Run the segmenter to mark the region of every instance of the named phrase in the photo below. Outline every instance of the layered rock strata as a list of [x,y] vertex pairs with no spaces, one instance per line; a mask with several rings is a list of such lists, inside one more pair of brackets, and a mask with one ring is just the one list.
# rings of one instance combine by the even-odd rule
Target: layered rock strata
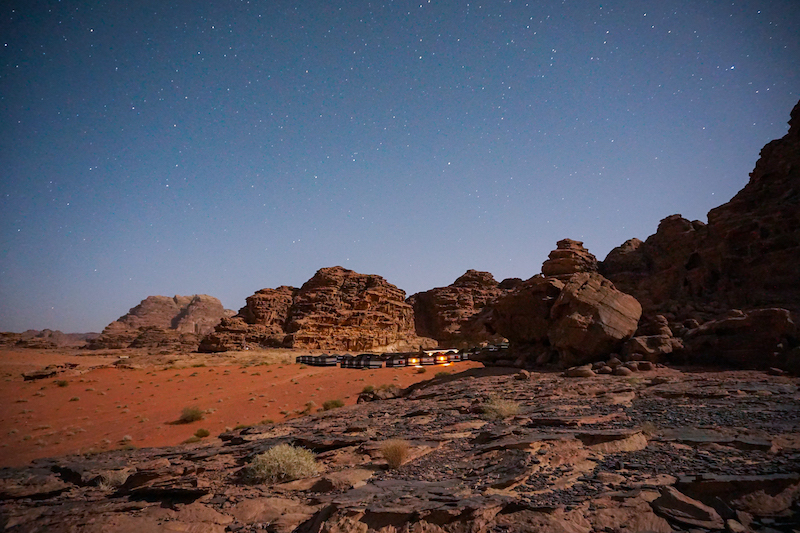
[[149,296],[125,315],[108,325],[98,337],[90,341],[87,346],[93,349],[134,348],[155,348],[192,350],[196,348],[201,337],[212,331],[222,318],[232,315],[231,311],[225,309],[217,298],[206,295],[180,296],[171,297],[161,296]]
[[236,316],[222,321],[215,331],[204,338],[199,348],[201,351],[214,352],[262,347],[284,347],[352,351],[401,349],[435,344],[433,340],[420,338],[415,334],[413,308],[405,300],[405,292],[378,276],[361,274],[338,266],[321,269],[299,289],[285,286],[274,289],[263,289],[247,299],[247,303]]
[[522,280],[508,280],[498,283],[489,272],[469,270],[450,285],[414,294],[406,300],[413,308],[417,335],[436,339],[441,347],[457,347],[472,346],[483,343],[499,342],[503,339],[493,331],[491,305],[500,297],[508,293],[515,287],[520,284]]

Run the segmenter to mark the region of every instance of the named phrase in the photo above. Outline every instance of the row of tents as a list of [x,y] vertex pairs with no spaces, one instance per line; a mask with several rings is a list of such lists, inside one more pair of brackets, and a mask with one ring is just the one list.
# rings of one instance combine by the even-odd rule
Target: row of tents
[[296,363],[312,366],[338,366],[346,368],[375,369],[385,367],[399,367],[429,365],[440,365],[469,360],[469,352],[463,352],[453,349],[451,350],[430,350],[421,352],[393,354],[373,354],[367,353],[356,355],[335,355],[301,356],[296,357]]

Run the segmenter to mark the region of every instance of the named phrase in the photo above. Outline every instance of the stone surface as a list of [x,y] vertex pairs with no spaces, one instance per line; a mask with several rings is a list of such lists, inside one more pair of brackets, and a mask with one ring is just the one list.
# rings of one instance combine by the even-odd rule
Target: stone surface
[[[0,525],[8,532],[69,531],[77,533],[154,531],[229,532],[265,531],[393,533],[404,532],[458,533],[493,532],[687,531],[722,529],[724,520],[735,520],[749,531],[764,533],[800,530],[800,474],[800,434],[797,427],[798,378],[753,371],[707,372],[654,368],[646,379],[627,380],[605,375],[568,379],[552,372],[532,373],[529,380],[516,380],[514,370],[485,368],[420,383],[393,396],[335,410],[293,418],[281,424],[233,430],[222,438],[177,447],[122,450],[92,455],[37,460],[28,467],[0,469]],[[278,484],[248,484],[240,473],[255,455],[283,442],[315,450],[323,471],[316,477]],[[394,438],[407,439],[413,452],[399,468],[388,469],[380,451],[383,441]],[[484,415],[476,408],[494,397],[517,403],[519,415],[498,420]]]
[[236,316],[221,322],[214,332],[204,338],[199,347],[200,351],[212,352],[263,347],[279,347],[353,351],[391,351],[435,346],[435,341],[417,336],[415,332],[413,308],[405,300],[405,293],[379,276],[362,274],[340,267],[322,268],[299,289],[283,286],[276,289],[263,289],[247,299],[247,303]]
[[416,331],[419,336],[437,339],[441,347],[453,347],[472,346],[485,342],[498,342],[503,339],[494,332],[490,307],[499,297],[507,293],[522,281],[505,280],[502,285],[495,280],[490,273],[473,270],[469,270],[450,285],[414,294],[406,302],[413,306]]
[[200,338],[213,330],[223,317],[233,315],[231,311],[225,310],[218,299],[207,295],[177,296],[172,297],[160,296],[149,296],[125,315],[108,325],[98,337],[89,341],[87,347],[94,349],[145,348],[156,348],[186,350],[195,350]]

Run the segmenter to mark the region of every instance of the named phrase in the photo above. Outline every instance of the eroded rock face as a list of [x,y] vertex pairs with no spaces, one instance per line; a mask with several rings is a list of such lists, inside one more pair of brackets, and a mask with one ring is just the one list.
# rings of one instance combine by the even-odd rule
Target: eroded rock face
[[376,275],[365,275],[340,267],[320,269],[298,292],[294,300],[286,328],[288,334],[287,345],[294,347],[352,350],[369,350],[387,346],[397,342],[415,339],[413,308],[405,300],[405,292]]
[[516,286],[522,280],[504,280],[502,284],[497,282],[490,273],[473,270],[469,270],[452,284],[412,295],[407,301],[413,308],[414,312],[416,331],[418,335],[436,339],[441,347],[457,347],[474,345],[484,342],[498,342],[501,338],[493,332],[492,317],[489,306]]
[[428,346],[435,343],[429,339],[418,338],[415,334],[413,308],[405,302],[405,292],[378,276],[361,274],[338,266],[321,269],[299,289],[285,286],[274,289],[262,289],[247,299],[247,303],[236,316],[222,321],[215,331],[204,338],[199,347],[200,351],[217,352],[255,347],[286,347],[356,351]]
[[606,356],[620,347],[636,330],[642,308],[635,298],[616,289],[611,282],[596,272],[591,271],[593,257],[579,242],[566,239],[558,242],[559,247],[544,264],[549,272],[559,272],[554,276],[536,276],[525,282],[514,291],[498,300],[493,306],[495,327],[498,333],[509,339],[513,349],[523,351],[529,365],[550,361],[547,352],[557,352],[559,366],[566,367],[591,362]]
[[[705,322],[722,320],[731,309],[741,309],[748,315],[753,309],[782,308],[795,317],[800,310],[800,102],[791,112],[790,129],[785,137],[771,142],[764,147],[747,184],[732,200],[708,212],[708,225],[698,221],[689,221],[676,214],[662,220],[655,234],[643,242],[633,239],[612,251],[600,265],[600,273],[612,280],[619,289],[637,297],[647,314],[665,314],[678,334],[683,336],[692,355],[698,362],[706,359],[707,340],[695,344],[694,339],[707,339],[706,331],[687,336],[688,332]],[[745,362],[739,353],[721,359],[749,366],[772,357],[765,347],[760,356],[751,350],[752,360]],[[735,352],[736,339],[725,339],[715,348],[713,358],[718,359],[723,345],[729,344]],[[746,335],[747,329],[729,330],[725,330],[735,337]],[[791,338],[779,350],[789,350],[798,344]],[[744,344],[751,343],[742,336]]]
[[[87,347],[95,349],[103,349],[137,347],[150,348],[179,346],[183,349],[194,350],[200,337],[212,331],[222,318],[234,313],[224,309],[219,299],[206,295],[168,297],[164,296],[150,296],[117,320],[109,324],[97,338],[90,341]],[[137,346],[131,346],[135,341]]]

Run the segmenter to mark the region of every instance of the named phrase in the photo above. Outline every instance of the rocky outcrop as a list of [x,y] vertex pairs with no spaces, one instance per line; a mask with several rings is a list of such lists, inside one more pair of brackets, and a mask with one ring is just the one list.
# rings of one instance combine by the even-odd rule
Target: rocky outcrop
[[58,330],[43,329],[45,330],[27,330],[22,333],[4,332],[0,332],[0,347],[6,347],[40,349],[76,348],[80,348],[85,346],[87,342],[97,337],[99,333],[64,333]]
[[413,308],[417,335],[436,339],[441,347],[457,347],[472,346],[487,342],[498,342],[503,339],[493,331],[491,305],[501,296],[506,294],[521,282],[521,280],[505,280],[501,283],[497,282],[490,273],[473,270],[469,270],[450,285],[414,294],[407,301]]
[[577,272],[597,272],[597,261],[594,255],[588,252],[581,241],[577,241],[570,239],[564,239],[557,242],[557,249],[550,252],[548,259],[542,264],[542,274],[547,277],[563,277],[567,279]]
[[192,350],[196,348],[200,338],[213,330],[223,317],[233,315],[232,311],[226,310],[217,298],[206,295],[180,296],[171,297],[161,296],[149,296],[125,315],[108,325],[99,336],[88,343],[87,347],[94,349],[135,348],[154,348]]
[[[8,532],[63,531],[82,533],[151,531],[321,533],[641,532],[717,531],[767,533],[800,531],[800,448],[797,443],[796,398],[799,379],[752,372],[685,372],[657,367],[632,378],[623,374],[564,378],[553,372],[531,374],[529,379],[517,379],[514,373],[475,368],[460,379],[432,380],[360,404],[292,418],[281,423],[241,427],[197,443],[168,448],[130,448],[108,452],[37,459],[24,467],[0,469],[0,523]],[[258,455],[279,445],[298,446],[315,453],[316,472],[292,481],[253,483],[245,475]],[[406,459],[390,467],[384,447],[396,438],[404,445]],[[515,407],[512,414],[493,410],[500,402]],[[288,465],[280,461],[272,466],[279,472]]]
[[[591,362],[605,356],[618,349],[636,330],[641,313],[641,307],[635,298],[616,289],[610,281],[594,271],[594,257],[577,241],[566,239],[558,242],[558,247],[542,267],[554,276],[538,275],[525,282],[514,291],[498,300],[493,306],[494,326],[499,334],[509,339],[513,351],[525,354],[518,362],[525,365],[539,364],[551,361],[552,355],[557,355],[558,365],[565,367]],[[507,357],[507,354],[483,353],[481,358]]]
[[199,349],[206,352],[216,352],[263,347],[284,347],[352,351],[401,349],[435,345],[434,341],[417,337],[414,328],[413,308],[405,300],[405,292],[378,276],[361,274],[338,266],[321,269],[299,289],[285,286],[274,289],[263,289],[247,299],[247,303],[236,316],[222,321],[218,327],[201,342]]
[[[621,290],[635,296],[641,303],[647,315],[663,314],[669,321],[670,325],[684,340],[695,361],[724,360],[750,366],[773,359],[774,343],[751,352],[752,359],[745,361],[740,353],[722,357],[720,352],[727,344],[735,351],[736,339],[747,332],[747,328],[723,329],[733,337],[717,343],[717,348],[708,351],[707,333],[722,326],[710,325],[704,330],[688,335],[689,331],[706,322],[724,320],[731,309],[740,309],[748,316],[755,309],[785,308],[794,323],[800,308],[800,103],[792,110],[788,135],[765,146],[746,186],[727,203],[708,212],[708,224],[673,215],[662,220],[655,234],[644,241],[633,239],[612,250],[598,269]],[[797,336],[787,334],[787,341],[780,343],[779,352],[789,350],[798,345]],[[744,344],[750,345],[750,341],[742,336]]]

